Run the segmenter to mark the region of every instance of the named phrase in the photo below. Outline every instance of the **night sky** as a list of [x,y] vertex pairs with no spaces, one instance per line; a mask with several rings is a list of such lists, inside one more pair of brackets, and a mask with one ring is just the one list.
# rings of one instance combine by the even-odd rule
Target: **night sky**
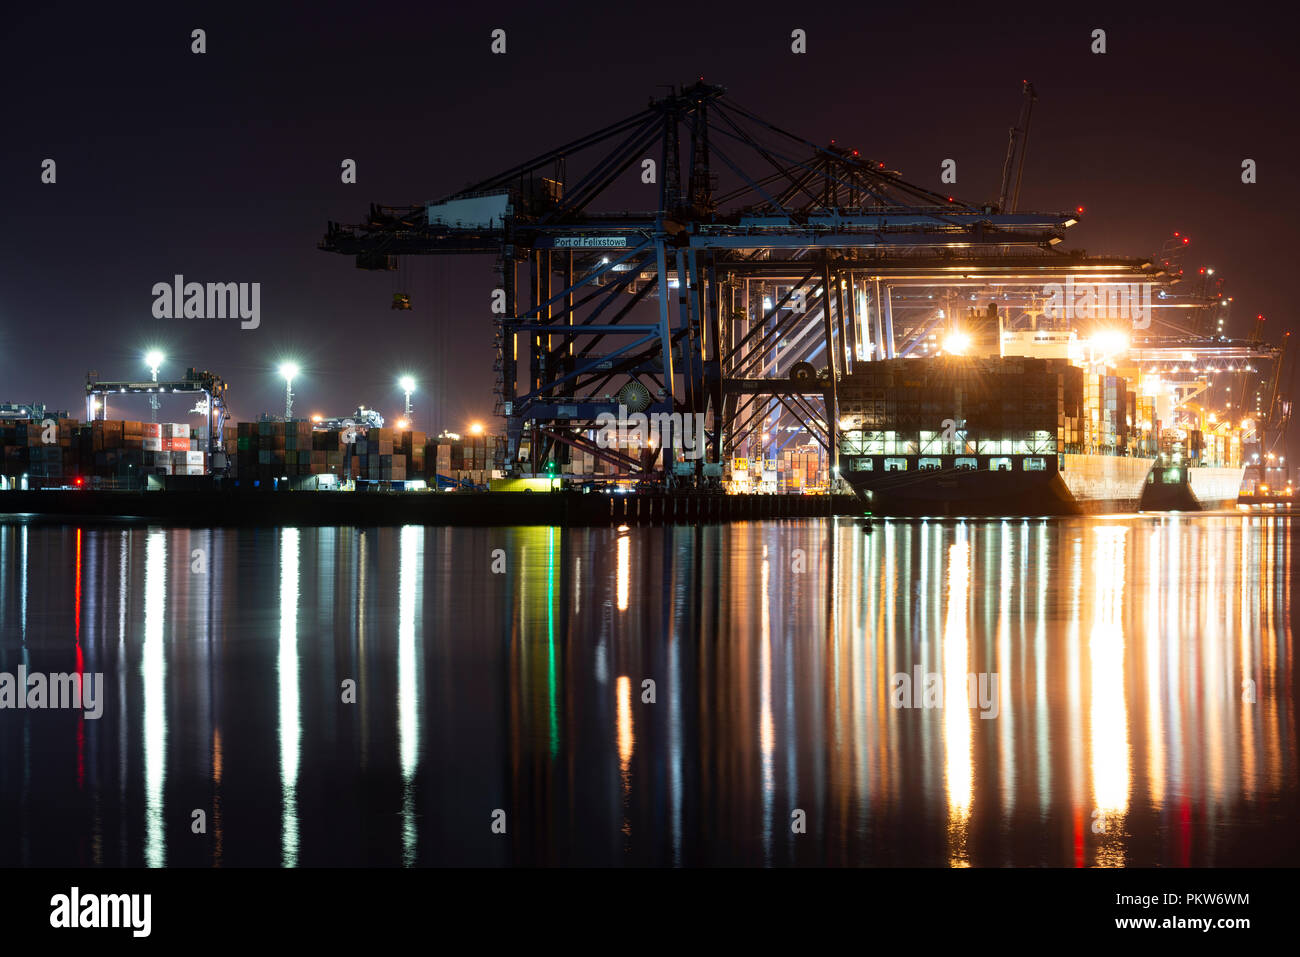
[[[1153,257],[1174,229],[1193,238],[1187,266],[1213,265],[1235,298],[1231,335],[1246,335],[1256,312],[1268,315],[1271,340],[1291,324],[1297,172],[1297,53],[1289,23],[1259,4],[1201,15],[1178,5],[1141,5],[1137,13],[1019,12],[1022,5],[893,5],[691,4],[310,4],[287,9],[224,4],[8,5],[0,38],[5,112],[0,174],[5,248],[0,263],[0,401],[42,402],[84,418],[83,379],[88,368],[110,378],[148,376],[140,357],[149,344],[167,352],[166,376],[196,365],[226,377],[237,419],[284,409],[276,362],[290,356],[302,363],[295,412],[343,415],[362,403],[392,415],[401,408],[397,374],[410,370],[421,383],[416,419],[426,428],[457,428],[492,411],[491,257],[408,259],[413,312],[392,311],[393,274],[357,270],[350,258],[316,250],[328,220],[359,223],[372,201],[402,206],[435,199],[642,108],[663,86],[704,77],[749,110],[819,143],[832,139],[883,160],[913,182],[977,202],[995,200],[1006,143],[1026,78],[1038,89],[1020,208],[1088,210],[1063,245],[1097,254]],[[178,273],[193,281],[261,282],[261,327],[241,332],[237,320],[154,319],[151,287]],[[143,399],[112,406],[113,417],[148,417]],[[939,184],[940,162],[949,156],[959,163],[956,187]],[[344,157],[358,161],[358,185],[339,182]],[[507,30],[508,54],[490,54],[490,33]],[[790,53],[790,32],[807,30],[808,54]],[[1258,162],[1258,184],[1241,184],[1242,159]],[[192,29],[207,30],[207,54],[190,53]],[[1090,53],[1091,31],[1106,29],[1108,53]],[[57,184],[39,181],[44,158],[57,161]],[[434,408],[439,368],[445,370],[445,407]],[[161,416],[179,420],[187,407],[176,401]]]

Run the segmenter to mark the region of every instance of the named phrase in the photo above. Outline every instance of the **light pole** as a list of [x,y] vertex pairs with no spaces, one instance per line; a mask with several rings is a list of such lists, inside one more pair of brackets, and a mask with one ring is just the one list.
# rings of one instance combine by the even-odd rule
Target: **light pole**
[[292,404],[293,398],[292,381],[298,374],[300,370],[299,366],[293,362],[284,362],[279,367],[279,373],[285,379],[286,385],[286,390],[285,421],[288,422],[292,420]]
[[[159,350],[151,350],[144,356],[146,364],[150,367],[153,383],[157,384],[160,366],[165,357]],[[158,394],[156,390],[150,395],[151,415],[151,421],[156,423],[159,404]]]
[[404,375],[399,380],[399,384],[405,395],[405,408],[404,415],[409,423],[413,416],[411,397],[415,389],[416,385],[414,378],[409,375]]

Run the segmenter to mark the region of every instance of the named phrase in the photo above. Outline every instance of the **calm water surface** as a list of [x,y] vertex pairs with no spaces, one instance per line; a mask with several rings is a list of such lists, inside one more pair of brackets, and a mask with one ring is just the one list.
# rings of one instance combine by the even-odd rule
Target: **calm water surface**
[[[78,711],[0,709],[0,864],[117,866],[637,864],[1071,866],[1298,864],[1299,857],[1293,589],[1298,526],[1286,517],[1227,514],[982,522],[879,522],[869,534],[849,519],[624,530],[356,528],[203,530],[127,525],[0,524],[0,671],[104,673],[103,716],[91,721]],[[898,708],[897,673],[919,679],[915,708]],[[994,709],[967,699],[968,674],[998,695]],[[194,810],[205,811],[206,833],[193,833]]]

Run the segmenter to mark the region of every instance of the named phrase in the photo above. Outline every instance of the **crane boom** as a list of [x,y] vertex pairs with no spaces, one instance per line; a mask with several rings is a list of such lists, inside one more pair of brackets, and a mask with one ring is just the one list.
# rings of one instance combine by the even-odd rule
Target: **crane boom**
[[[1024,81],[1022,89],[1022,106],[1017,125],[1010,129],[1008,147],[1004,163],[998,207],[1003,213],[1012,213],[1017,208],[1028,141],[1033,105],[1037,98],[1035,89],[1030,81]],[[1014,166],[1014,186],[1012,182],[1012,174]]]

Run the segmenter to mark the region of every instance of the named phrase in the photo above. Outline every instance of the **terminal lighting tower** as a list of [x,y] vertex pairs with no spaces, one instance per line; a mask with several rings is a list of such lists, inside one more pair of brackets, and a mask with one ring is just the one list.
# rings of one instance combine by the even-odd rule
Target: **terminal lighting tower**
[[404,416],[409,421],[412,417],[412,409],[411,398],[416,386],[415,380],[409,375],[404,375],[399,380],[399,384],[405,395],[405,407]]
[[293,362],[284,362],[279,367],[279,374],[285,379],[286,385],[286,392],[285,421],[288,422],[292,420],[292,404],[293,398],[292,385],[292,381],[298,374],[300,370],[299,366]]
[[[150,350],[145,356],[145,362],[150,368],[153,383],[157,384],[160,366],[166,357],[158,350]],[[156,423],[159,404],[158,392],[154,391],[150,396],[151,414],[151,421]]]

